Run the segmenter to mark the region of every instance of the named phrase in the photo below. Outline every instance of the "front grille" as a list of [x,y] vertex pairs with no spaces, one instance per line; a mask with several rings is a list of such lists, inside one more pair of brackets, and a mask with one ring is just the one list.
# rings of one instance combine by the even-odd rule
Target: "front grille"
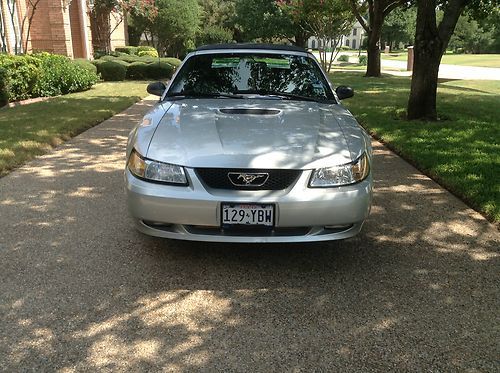
[[[195,170],[198,176],[204,184],[211,188],[217,189],[240,190],[283,190],[294,184],[300,175],[301,171],[299,170],[286,170],[280,169],[276,170],[256,169],[233,169],[211,168],[199,168]],[[269,174],[269,176],[263,185],[259,186],[247,185],[234,185],[230,180],[228,176],[229,173],[248,173],[252,174],[263,173]]]

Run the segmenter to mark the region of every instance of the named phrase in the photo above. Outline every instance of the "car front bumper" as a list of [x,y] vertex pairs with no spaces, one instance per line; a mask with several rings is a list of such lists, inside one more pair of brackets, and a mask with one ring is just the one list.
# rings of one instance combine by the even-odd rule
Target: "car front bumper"
[[[136,222],[137,229],[148,235],[167,238],[200,241],[229,242],[302,242],[323,241],[350,238],[358,233],[369,213],[372,199],[372,181],[371,174],[365,181],[353,185],[333,188],[307,188],[311,171],[304,171],[295,184],[286,190],[274,191],[246,191],[211,189],[204,186],[197,177],[193,169],[185,169],[191,184],[187,187],[166,185],[144,181],[133,176],[127,168],[125,172],[127,199],[129,210]],[[229,230],[221,228],[221,202],[249,204],[256,203],[275,205],[275,229],[258,230]]]

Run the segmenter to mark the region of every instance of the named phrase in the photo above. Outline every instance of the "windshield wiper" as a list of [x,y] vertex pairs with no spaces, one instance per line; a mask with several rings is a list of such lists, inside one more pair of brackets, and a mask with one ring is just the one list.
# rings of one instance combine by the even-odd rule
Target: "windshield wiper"
[[240,91],[237,91],[237,93],[246,94],[256,94],[269,97],[290,100],[310,101],[315,102],[325,102],[328,100],[306,96],[299,95],[291,93],[274,91],[258,90],[244,90]]
[[176,93],[168,94],[165,98],[165,99],[174,98],[178,99],[191,98],[231,98],[242,99],[245,97],[240,95],[235,94],[217,93],[195,93],[180,92]]

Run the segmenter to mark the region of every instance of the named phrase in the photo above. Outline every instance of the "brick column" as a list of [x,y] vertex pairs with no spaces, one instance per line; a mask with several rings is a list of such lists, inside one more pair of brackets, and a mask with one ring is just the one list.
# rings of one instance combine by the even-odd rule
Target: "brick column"
[[48,16],[50,22],[51,30],[52,47],[53,53],[65,55],[73,58],[72,40],[71,31],[69,9],[62,0],[48,0],[49,9]]

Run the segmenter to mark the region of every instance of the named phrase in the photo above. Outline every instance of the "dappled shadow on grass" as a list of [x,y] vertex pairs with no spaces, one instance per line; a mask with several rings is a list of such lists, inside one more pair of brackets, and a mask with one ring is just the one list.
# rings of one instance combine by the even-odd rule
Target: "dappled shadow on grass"
[[479,216],[377,143],[374,163],[375,197],[372,212],[361,234],[353,239],[332,243],[256,245],[179,242],[146,237],[136,232],[126,212],[123,189],[124,147],[131,124],[139,120],[142,108],[124,113],[61,146],[58,151],[42,157],[0,180],[0,263],[0,306],[2,338],[0,358],[6,370],[40,369],[95,370],[224,370],[255,371],[330,370],[342,371],[393,370],[493,370],[497,357],[492,329],[497,305],[498,233]]

